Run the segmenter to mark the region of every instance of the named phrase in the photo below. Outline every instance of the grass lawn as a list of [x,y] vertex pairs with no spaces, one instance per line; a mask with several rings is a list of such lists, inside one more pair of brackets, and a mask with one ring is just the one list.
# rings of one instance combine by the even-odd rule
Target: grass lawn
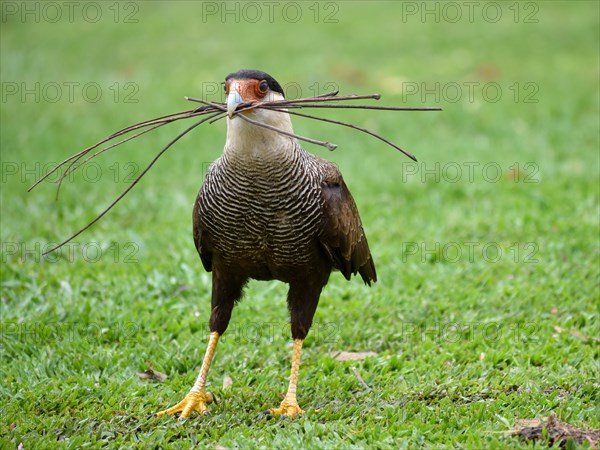
[[[527,442],[509,433],[525,419],[556,418],[577,428],[600,429],[599,230],[599,4],[595,2],[355,2],[232,2],[61,2],[39,3],[3,2],[1,22],[1,230],[1,448],[182,448],[540,448],[550,441]],[[372,288],[334,273],[323,295],[302,355],[298,399],[307,414],[289,421],[254,419],[256,414],[279,403],[287,386],[291,353],[284,284],[251,282],[221,341],[209,375],[209,387],[220,400],[209,418],[195,416],[187,421],[147,416],[179,401],[194,381],[207,344],[211,277],[203,270],[191,238],[191,209],[208,164],[221,154],[226,124],[202,125],[172,148],[110,214],[59,252],[44,257],[40,253],[86,224],[119,194],[166,143],[189,124],[178,122],[105,154],[68,179],[55,202],[55,185],[46,182],[28,194],[27,188],[56,163],[114,131],[137,121],[191,108],[184,95],[220,100],[223,76],[241,68],[261,68],[279,80],[290,97],[311,95],[339,88],[342,93],[382,93],[380,104],[444,107],[439,113],[400,113],[369,111],[321,111],[324,115],[371,128],[418,156],[418,164],[366,135],[324,123],[294,118],[297,133],[339,144],[334,153],[306,143],[305,148],[338,164],[357,202],[380,278]],[[334,356],[340,352],[374,352],[365,359],[341,361]],[[163,383],[135,376],[151,368],[168,376]]]

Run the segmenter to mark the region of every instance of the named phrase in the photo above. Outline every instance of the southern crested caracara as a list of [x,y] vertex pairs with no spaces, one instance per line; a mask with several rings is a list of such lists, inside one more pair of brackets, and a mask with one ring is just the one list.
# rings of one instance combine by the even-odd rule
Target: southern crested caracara
[[225,89],[227,100],[227,138],[222,156],[212,164],[198,195],[193,212],[193,233],[195,244],[205,269],[212,273],[212,293],[209,343],[198,378],[189,392],[181,402],[157,415],[179,413],[182,418],[189,417],[193,411],[208,415],[207,405],[214,401],[214,396],[205,390],[206,377],[220,336],[226,331],[235,303],[241,299],[244,286],[249,279],[266,280],[276,279],[289,284],[287,301],[290,314],[293,345],[291,374],[287,394],[279,407],[269,410],[269,414],[294,416],[303,412],[295,398],[302,343],[310,329],[322,288],[327,284],[331,271],[337,268],[347,280],[358,272],[366,284],[376,281],[376,272],[356,205],[335,164],[304,151],[295,138],[249,123],[237,115],[244,114],[251,119],[287,132],[293,132],[290,116],[284,112],[260,109],[237,113],[235,108],[242,103],[283,100],[283,89],[277,81],[263,71],[241,70],[226,76]]

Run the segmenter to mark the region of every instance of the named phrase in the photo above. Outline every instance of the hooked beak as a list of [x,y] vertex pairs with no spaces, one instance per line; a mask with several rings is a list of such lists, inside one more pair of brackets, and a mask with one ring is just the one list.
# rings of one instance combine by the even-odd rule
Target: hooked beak
[[244,101],[238,90],[239,86],[237,82],[233,82],[231,86],[227,98],[227,114],[230,119],[232,118],[236,108],[240,104],[244,103]]

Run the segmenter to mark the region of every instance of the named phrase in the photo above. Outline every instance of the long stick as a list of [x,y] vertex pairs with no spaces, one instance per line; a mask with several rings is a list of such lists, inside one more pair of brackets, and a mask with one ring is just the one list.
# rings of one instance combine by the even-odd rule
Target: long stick
[[[185,98],[190,101],[202,103],[204,106],[198,108],[143,121],[118,130],[105,138],[81,151],[67,158],[38,180],[28,190],[29,192],[61,167],[68,164],[66,171],[58,180],[57,197],[63,180],[72,173],[95,157],[111,149],[162,126],[182,119],[186,119],[203,115],[208,115],[179,134],[165,146],[161,150],[127,188],[107,207],[89,223],[67,239],[43,254],[47,254],[61,247],[75,238],[92,226],[114,207],[145,175],[163,154],[180,139],[199,125],[208,121],[210,123],[226,117],[227,109],[225,103],[216,103],[190,97]],[[234,113],[244,120],[255,125],[307,142],[323,146],[331,150],[337,148],[335,144],[304,137],[254,120],[241,113],[241,112],[259,108],[287,113],[348,127],[368,134],[400,151],[410,158],[416,161],[415,157],[390,141],[365,128],[341,121],[319,117],[290,110],[308,108],[359,109],[394,111],[441,111],[441,108],[417,107],[397,107],[362,105],[332,104],[331,102],[366,99],[380,99],[380,94],[338,96],[338,90],[329,93],[307,98],[266,102],[251,102],[238,105]],[[105,147],[88,156],[80,163],[81,159],[93,150],[114,139],[140,129],[143,130]]]
[[[301,136],[272,126],[267,124],[262,123],[249,118],[243,115],[236,111],[235,114],[242,119],[248,122],[261,127],[277,132],[281,134],[314,144],[323,146],[332,151],[336,149],[337,145],[335,144]],[[195,99],[192,101],[197,101],[213,107],[218,108],[222,111],[227,111],[226,107],[223,104],[210,102],[200,99]]]
[[[60,248],[78,236],[97,222],[121,200],[141,179],[164,153],[176,142],[185,135],[201,124],[213,117],[214,116],[209,116],[194,124],[186,129],[166,145],[151,161],[136,179],[117,198],[94,219],[70,237],[59,244],[43,253],[45,255]],[[218,112],[213,115],[222,114]]]
[[304,117],[322,121],[335,124],[344,126],[355,129],[370,135],[380,140],[398,150],[413,160],[417,161],[416,157],[398,146],[390,141],[375,133],[367,129],[348,123],[330,119],[319,117],[297,112],[298,111],[286,111],[291,114]]
[[137,123],[126,127],[113,133],[100,141],[73,155],[72,155],[61,162],[50,171],[35,182],[28,190],[29,192],[59,169],[62,166],[75,159],[75,162],[90,151],[115,138],[121,136],[137,129],[153,125],[159,123],[168,123],[185,118],[194,117],[212,112],[214,112],[205,108],[196,108],[198,109],[180,112],[167,115]]

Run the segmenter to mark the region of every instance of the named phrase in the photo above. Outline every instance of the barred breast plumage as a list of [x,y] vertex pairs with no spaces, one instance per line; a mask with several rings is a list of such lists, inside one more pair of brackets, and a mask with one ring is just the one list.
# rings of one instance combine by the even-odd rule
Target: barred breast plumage
[[225,154],[211,166],[198,197],[198,217],[200,226],[210,235],[214,253],[218,254],[221,261],[229,267],[243,265],[252,279],[281,279],[286,282],[285,272],[293,268],[310,264],[313,260],[322,220],[322,209],[320,191],[329,163],[318,160],[290,140],[290,151],[270,159],[242,158],[238,155]]

